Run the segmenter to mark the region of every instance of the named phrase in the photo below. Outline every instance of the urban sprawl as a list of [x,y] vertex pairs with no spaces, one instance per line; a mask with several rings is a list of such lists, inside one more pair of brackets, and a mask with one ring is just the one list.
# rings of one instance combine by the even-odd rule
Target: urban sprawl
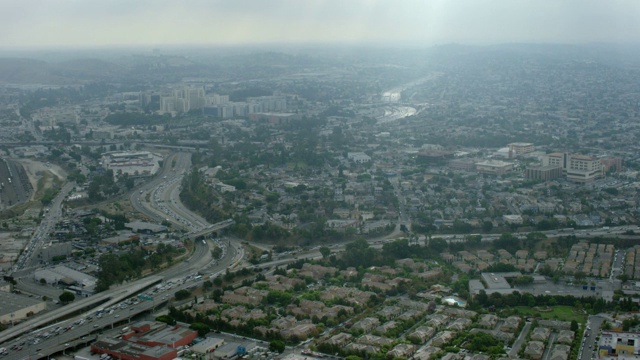
[[640,75],[636,57],[608,61],[606,48],[584,45],[564,53],[549,45],[472,47],[451,45],[422,50],[328,49],[273,52],[181,53],[157,50],[131,55],[48,63],[7,59],[0,75],[0,353],[6,359],[146,360],[197,359],[438,359],[461,360],[516,359],[552,360],[627,359],[640,357],[640,199],[639,195]]

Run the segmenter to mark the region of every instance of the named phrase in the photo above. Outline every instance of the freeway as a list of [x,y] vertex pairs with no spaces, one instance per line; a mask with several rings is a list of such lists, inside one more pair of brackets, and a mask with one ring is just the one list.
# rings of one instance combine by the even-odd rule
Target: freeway
[[[181,177],[182,172],[186,171],[190,165],[190,161],[184,153],[177,154],[170,154],[165,160],[163,169],[154,179],[140,187],[135,191],[130,194],[130,201],[134,209],[150,218],[152,220],[159,222],[167,219],[163,212],[146,203],[146,198],[151,196],[152,193],[164,183],[166,183],[169,176],[175,177],[177,173]],[[175,161],[176,166],[171,170],[171,164]],[[182,224],[173,222],[181,228],[182,228]]]
[[162,280],[161,276],[152,276],[127,284],[123,285],[93,296],[81,299],[54,312],[50,312],[23,322],[0,332],[0,343],[3,343],[24,333],[49,324],[83,309],[104,304],[108,304],[111,302],[117,302]]
[[50,204],[45,212],[44,217],[33,236],[16,262],[12,269],[12,273],[16,276],[20,276],[20,274],[14,274],[18,271],[30,267],[38,265],[38,260],[34,258],[40,248],[41,248],[48,238],[49,234],[55,225],[60,219],[62,215],[62,203],[65,198],[74,187],[76,183],[66,183],[60,190],[58,194]]
[[200,216],[192,212],[181,203],[179,195],[184,174],[188,171],[191,164],[189,153],[179,152],[169,156],[165,161],[171,165],[171,169],[165,168],[162,174],[153,181],[139,189],[138,193],[134,192],[130,195],[130,201],[135,209],[144,214],[157,221],[166,221],[171,223],[178,228],[190,232],[198,232],[204,230],[210,226],[207,221]]
[[235,223],[231,218],[212,225],[208,223],[205,219],[186,208],[182,203],[179,196],[183,179],[190,166],[190,153],[181,152],[173,154],[167,158],[166,163],[172,165],[172,170],[164,169],[162,176],[130,195],[130,201],[135,209],[157,221],[168,221],[175,226],[188,232],[191,239],[195,239],[201,236],[205,236],[223,229]]
[[[196,273],[206,271],[208,276],[217,276],[233,264],[238,263],[244,256],[239,246],[234,243],[227,249],[223,241],[211,241],[197,242],[191,258],[155,275],[115,287],[109,290],[90,297],[81,299],[52,312],[34,318],[19,324],[4,331],[0,332],[0,343],[2,347],[9,348],[17,342],[7,342],[24,334],[52,323],[83,310],[101,307],[108,307],[121,302],[125,299],[130,298],[158,283],[164,281],[168,283],[183,281],[183,286],[177,286],[173,291],[192,286],[192,284],[185,284],[187,279],[192,279]],[[225,248],[223,258],[218,260],[212,259],[210,248],[214,244]],[[61,344],[77,339],[76,335],[86,335],[87,332],[72,332],[62,337]],[[138,312],[133,311],[126,316],[133,316],[140,312],[149,310],[141,306]],[[163,300],[154,303],[153,307],[160,305]],[[86,315],[75,318],[79,319],[87,316]],[[162,296],[169,296],[168,292]]]
[[[127,295],[129,299],[122,301],[99,304],[100,308],[104,310],[99,314],[94,310],[89,311],[80,316],[58,322],[45,328],[30,333],[12,341],[2,344],[10,352],[5,358],[12,359],[20,359],[26,356],[38,358],[52,355],[63,350],[85,344],[94,340],[96,336],[106,328],[111,328],[130,322],[131,318],[143,312],[148,311],[167,302],[169,286],[163,292],[159,292],[153,297],[146,297],[150,301],[141,301],[134,297],[135,293],[131,292]],[[176,290],[193,285],[191,284],[181,284]]]

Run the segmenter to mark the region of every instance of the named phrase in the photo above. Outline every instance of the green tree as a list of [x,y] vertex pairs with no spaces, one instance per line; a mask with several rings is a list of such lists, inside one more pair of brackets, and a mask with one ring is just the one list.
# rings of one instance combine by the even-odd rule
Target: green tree
[[183,289],[176,292],[174,295],[177,301],[178,300],[183,300],[188,298],[192,295],[191,294],[188,290]]
[[272,340],[269,345],[269,350],[273,352],[283,353],[286,347],[284,341],[280,340]]
[[222,255],[223,251],[222,251],[221,247],[220,247],[216,245],[216,247],[215,245],[211,251],[212,257],[215,259],[219,259]]
[[570,326],[571,331],[575,331],[574,332],[578,331],[579,327],[579,326],[576,320],[572,320],[571,323],[571,328]]
[[156,321],[163,322],[169,325],[175,325],[176,323],[176,321],[172,316],[168,315],[161,315],[155,318]]
[[331,249],[325,246],[321,246],[319,250],[324,259],[328,258],[331,253]]
[[190,328],[193,330],[194,330],[198,331],[198,335],[201,337],[203,337],[210,332],[210,330],[209,326],[203,323],[199,322],[195,322],[191,324]]
[[74,301],[75,300],[75,296],[72,292],[66,291],[64,291],[59,297],[60,302],[63,304],[67,304]]

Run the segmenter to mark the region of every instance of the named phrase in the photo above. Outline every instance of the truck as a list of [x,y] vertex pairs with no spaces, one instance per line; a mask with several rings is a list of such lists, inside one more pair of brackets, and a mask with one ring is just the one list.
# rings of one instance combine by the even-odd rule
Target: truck
[[122,334],[126,333],[130,331],[130,327],[127,326],[127,327],[122,328],[120,331],[121,335]]

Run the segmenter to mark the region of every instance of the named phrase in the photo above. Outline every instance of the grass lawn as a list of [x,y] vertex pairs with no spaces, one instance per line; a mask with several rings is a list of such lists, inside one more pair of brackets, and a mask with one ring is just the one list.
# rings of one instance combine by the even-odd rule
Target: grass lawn
[[586,321],[587,315],[580,312],[574,312],[575,308],[570,306],[559,306],[551,307],[552,311],[541,311],[535,308],[528,307],[524,306],[514,307],[521,315],[526,316],[533,316],[531,315],[539,316],[544,319],[548,319],[566,321],[570,321],[575,320],[579,323],[585,323]]

